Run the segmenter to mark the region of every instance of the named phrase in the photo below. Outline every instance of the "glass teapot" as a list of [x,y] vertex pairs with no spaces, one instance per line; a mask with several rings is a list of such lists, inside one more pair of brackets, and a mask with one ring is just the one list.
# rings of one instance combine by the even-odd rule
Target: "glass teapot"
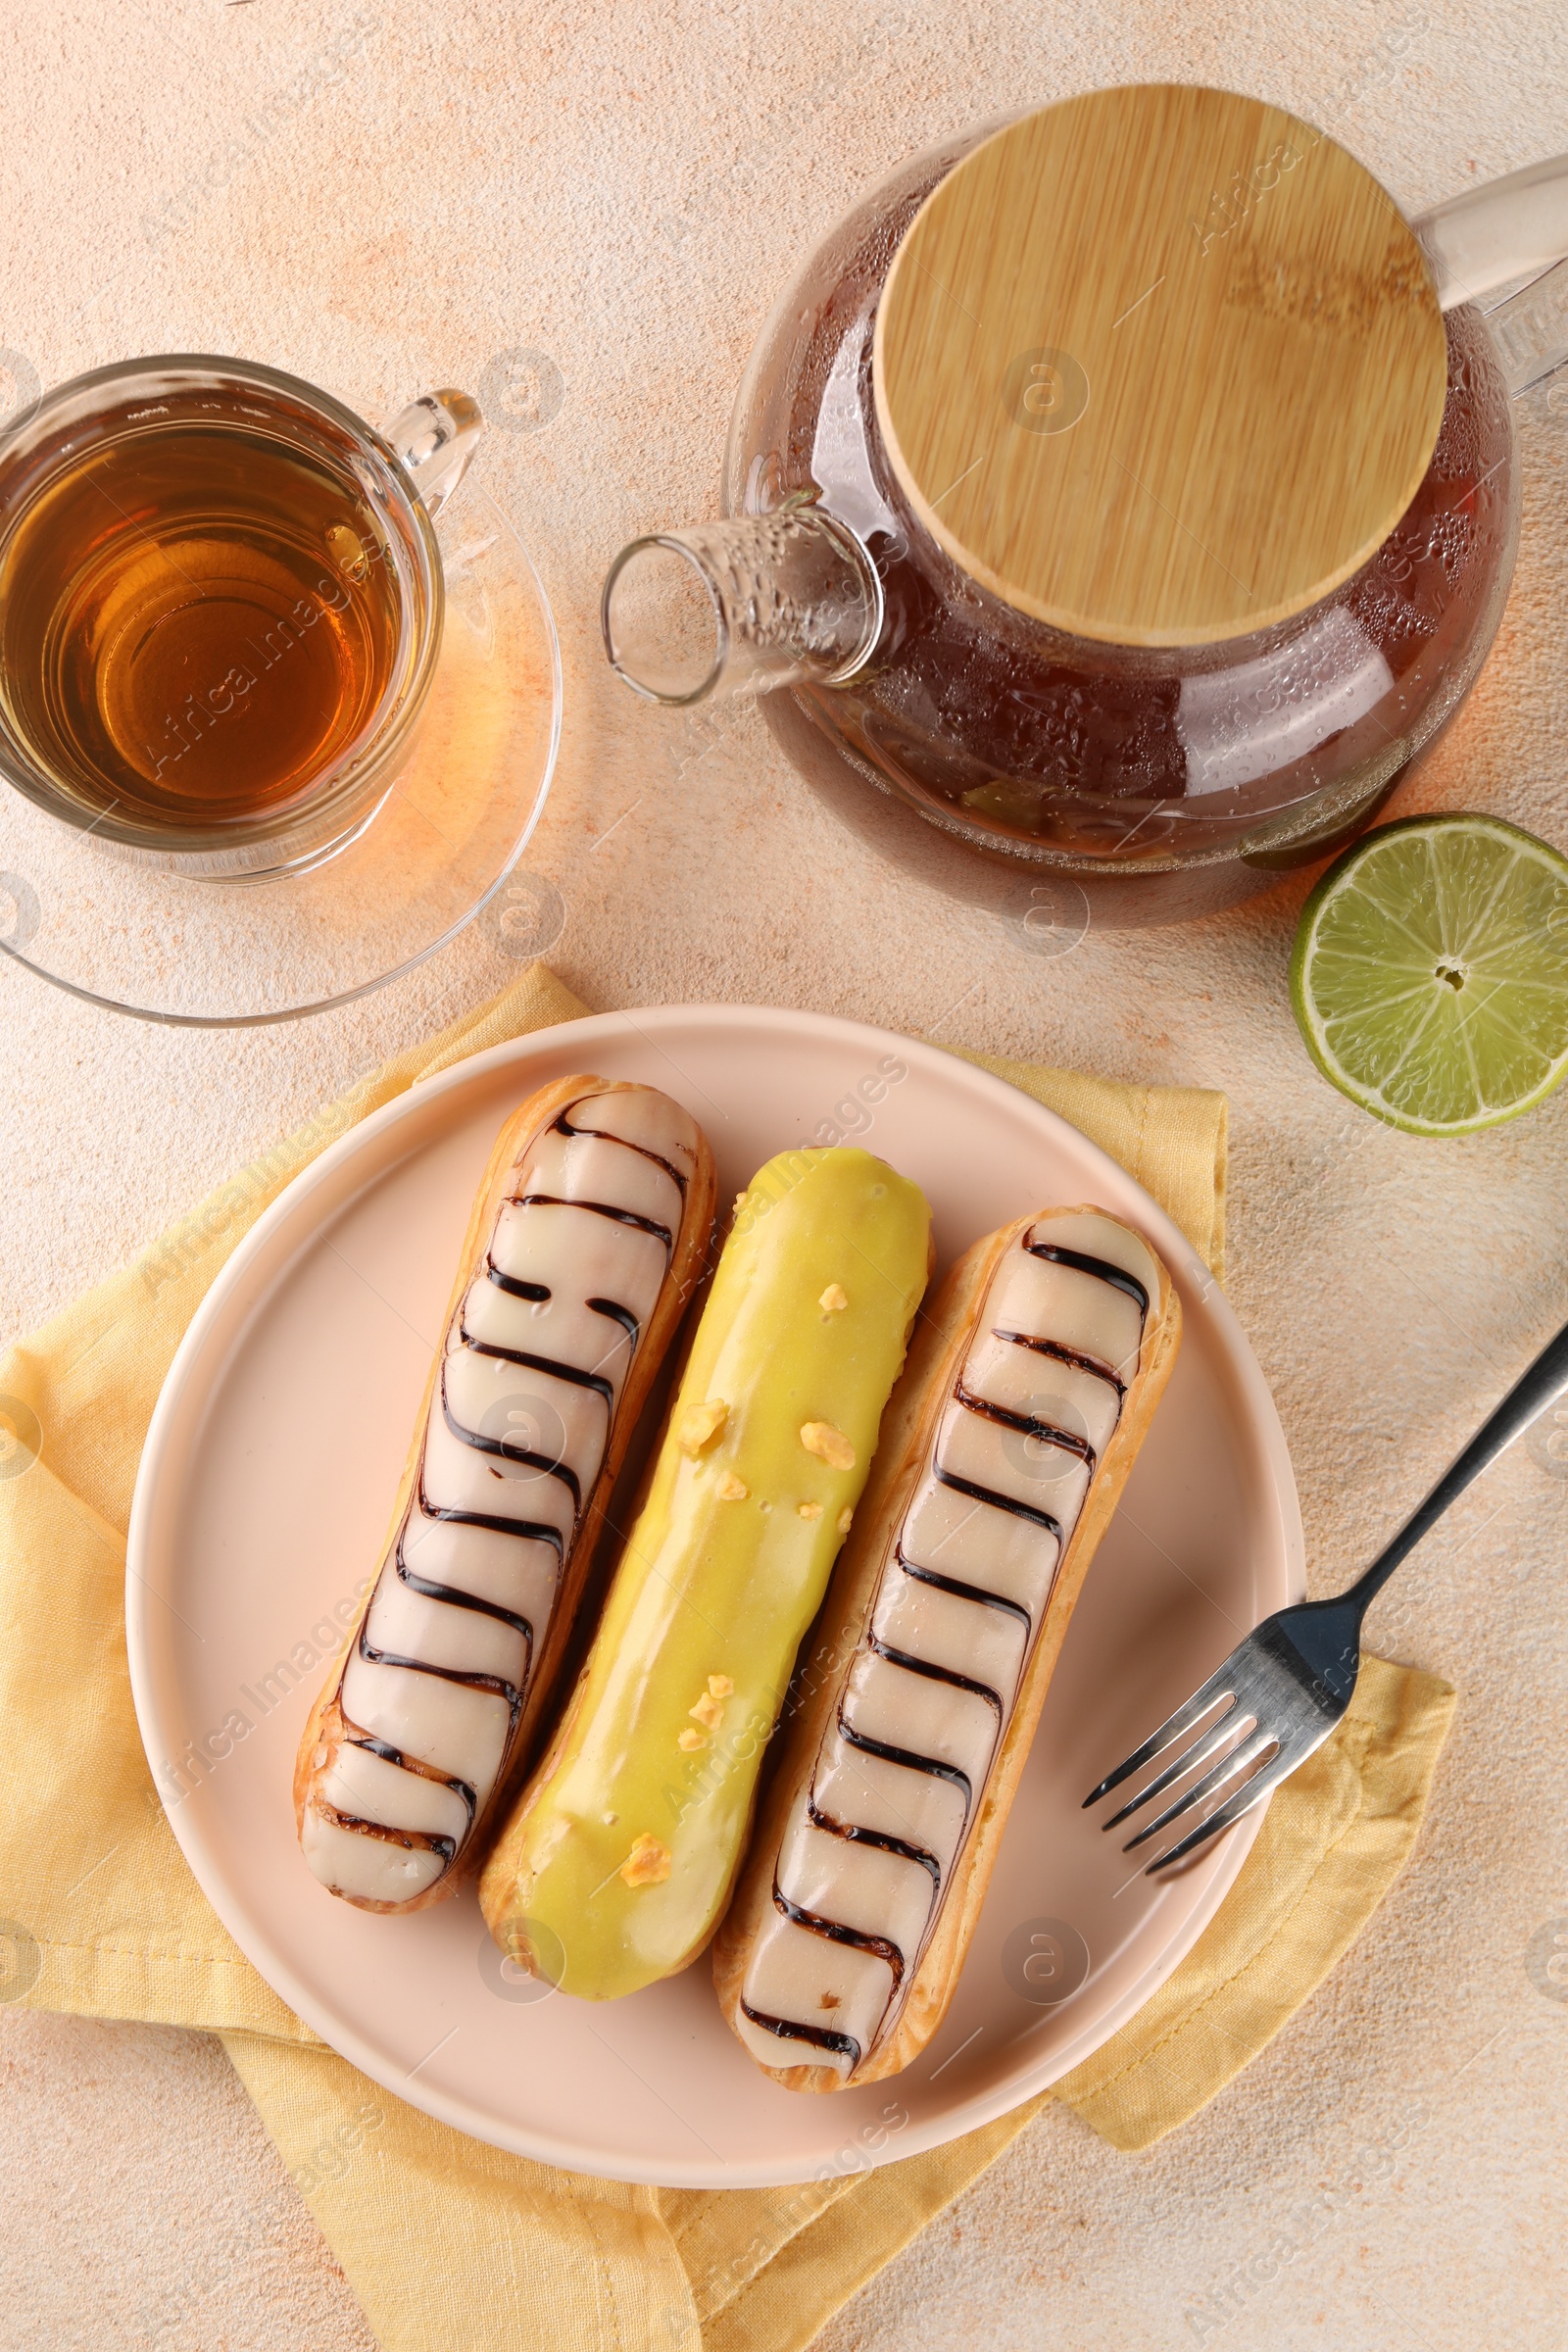
[[724,464],[723,521],[633,539],[605,580],[602,620],[610,662],[637,692],[669,706],[751,692],[796,764],[862,836],[953,895],[1021,916],[1088,887],[1101,921],[1163,921],[1231,903],[1338,848],[1364,827],[1471,685],[1498,624],[1515,556],[1519,496],[1510,403],[1568,359],[1568,156],[1530,168],[1446,203],[1412,224],[1345,149],[1285,113],[1228,93],[1155,84],[1095,93],[972,131],[911,160],[879,186],[814,251],[762,328],[737,397]]

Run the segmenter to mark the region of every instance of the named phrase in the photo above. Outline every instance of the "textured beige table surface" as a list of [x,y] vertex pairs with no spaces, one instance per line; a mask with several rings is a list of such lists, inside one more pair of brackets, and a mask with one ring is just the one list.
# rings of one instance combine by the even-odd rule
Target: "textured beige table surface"
[[[1156,75],[1227,82],[1290,106],[1348,141],[1412,209],[1568,144],[1568,18],[1546,0],[1170,6],[1151,18],[1044,0],[779,0],[757,6],[394,5],[392,0],[18,0],[0,62],[0,342],[49,381],[139,350],[234,350],[310,376],[378,417],[432,381],[489,387],[503,414],[482,463],[540,562],[563,629],[568,705],[559,781],[530,858],[566,908],[555,965],[593,1005],[737,998],[824,1008],[1119,1076],[1223,1086],[1233,1102],[1232,1294],[1276,1394],[1296,1461],[1316,1586],[1332,1587],[1388,1532],[1568,1307],[1568,1090],[1524,1123],[1458,1145],[1412,1142],[1366,1122],[1311,1075],[1290,1017],[1283,973],[1300,884],[1185,931],[1088,939],[1058,960],[882,871],[795,782],[756,720],[673,721],[619,690],[597,654],[597,584],[628,529],[711,513],[727,405],[753,332],[794,259],[885,167],[965,120],[1115,79]],[[954,2346],[1257,2350],[1563,2346],[1568,2002],[1539,1968],[1543,1931],[1568,1913],[1563,1755],[1568,1487],[1521,1446],[1488,1475],[1377,1608],[1374,1643],[1451,1678],[1462,1707],[1414,1866],[1330,1984],[1237,2086],[1162,2148],[1128,2159],[1054,2110],[827,2329],[831,2352]],[[349,2352],[371,2339],[218,2047],[200,2037],[0,2011],[5,2070],[0,2344],[199,2352]],[[0,1323],[17,1332],[135,1251],[168,1218],[387,1050],[494,989],[509,967],[472,934],[412,979],[345,1014],[260,1034],[193,1037],[96,1013],[1,969]],[[1396,808],[1486,806],[1568,845],[1568,653],[1563,630],[1568,421],[1539,399],[1525,421],[1526,546],[1497,649],[1461,721]]]

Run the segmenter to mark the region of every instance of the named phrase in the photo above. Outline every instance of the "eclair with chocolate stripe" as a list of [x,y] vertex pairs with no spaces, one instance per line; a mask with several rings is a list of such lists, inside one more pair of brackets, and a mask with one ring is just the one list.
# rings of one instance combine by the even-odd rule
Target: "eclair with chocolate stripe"
[[1094,1551],[1112,1514],[1178,1351],[1181,1307],[1164,1266],[1139,1233],[1100,1208],[1079,1206],[1025,1216],[970,1249],[927,1310],[888,1414],[871,1481],[835,1575],[813,1653],[829,1670],[797,1713],[735,1895],[713,1947],[714,1980],[727,2020],[756,2062],[788,2088],[829,2091],[877,2081],[906,2068],[938,2030],[955,1988],[1057,1655]]
[[480,1850],[497,1803],[543,1721],[606,1506],[635,1422],[706,1262],[716,1189],[711,1152],[697,1123],[677,1102],[652,1087],[577,1075],[547,1085],[506,1121],[483,1175],[378,1572],[304,1732],[293,1780],[298,1833],[307,1865],[327,1889],[367,1911],[412,1911],[448,1895]]

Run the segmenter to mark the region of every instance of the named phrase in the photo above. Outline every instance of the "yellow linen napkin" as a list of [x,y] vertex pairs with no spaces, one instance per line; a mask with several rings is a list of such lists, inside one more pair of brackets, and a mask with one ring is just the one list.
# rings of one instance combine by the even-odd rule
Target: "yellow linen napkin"
[[[322,2045],[264,1984],[217,1921],[179,1856],[143,1760],[126,1680],[122,1614],[124,1529],[144,1429],[179,1336],[226,1255],[281,1186],[351,1122],[458,1057],[586,1009],[540,965],[488,1006],[383,1067],[216,1194],[144,1255],[15,1348],[0,1366],[0,1699],[13,1774],[0,1838],[0,1998],[78,2013],[217,2030],[387,2352],[786,2352],[808,2342],[829,2315],[1027,2127],[1042,2099],[943,2149],[869,2173],[854,2150],[823,2180],[786,2190],[673,2192],[598,2181],[499,2153],[396,2101]],[[1279,1791],[1230,1897],[1185,1963],[1132,2023],[1055,2089],[1117,2146],[1146,2146],[1222,2088],[1310,1992],[1373,1911],[1412,1845],[1453,1700],[1432,1678],[1371,1660],[1341,1732]],[[1193,1090],[1137,1088],[971,1055],[1075,1122],[1126,1164],[1218,1271],[1222,1250],[1225,1100]]]

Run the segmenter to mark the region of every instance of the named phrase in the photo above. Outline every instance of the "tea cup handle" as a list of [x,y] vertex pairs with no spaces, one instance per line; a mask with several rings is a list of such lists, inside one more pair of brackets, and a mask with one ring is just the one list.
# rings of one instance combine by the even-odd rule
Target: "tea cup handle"
[[384,436],[419,494],[428,514],[434,517],[455,490],[475,450],[484,419],[473,398],[454,388],[444,388],[418,396],[385,429]]

